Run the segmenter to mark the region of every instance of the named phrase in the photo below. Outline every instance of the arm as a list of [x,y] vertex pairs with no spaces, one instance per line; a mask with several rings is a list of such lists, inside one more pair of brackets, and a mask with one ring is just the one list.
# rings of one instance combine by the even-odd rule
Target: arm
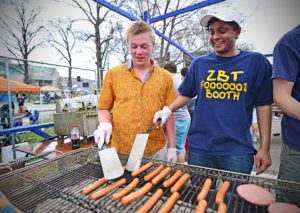
[[107,123],[111,123],[111,115],[110,110],[98,110],[98,116],[99,124],[102,122]]
[[189,103],[191,99],[191,98],[186,96],[178,95],[176,99],[167,107],[173,112]]
[[257,171],[257,174],[261,174],[263,172],[271,165],[270,149],[270,145],[271,125],[271,108],[270,104],[265,106],[260,106],[256,107],[257,116],[258,120],[258,124],[260,135],[260,147],[256,155],[255,159],[255,163]]
[[165,125],[167,137],[168,139],[168,148],[176,148],[176,141],[175,122],[174,115],[171,115],[167,120]]
[[273,80],[273,95],[275,104],[286,114],[289,116],[298,120],[300,120],[300,102],[299,102],[294,98],[291,95],[294,84],[294,83],[281,78],[276,78],[274,79]]

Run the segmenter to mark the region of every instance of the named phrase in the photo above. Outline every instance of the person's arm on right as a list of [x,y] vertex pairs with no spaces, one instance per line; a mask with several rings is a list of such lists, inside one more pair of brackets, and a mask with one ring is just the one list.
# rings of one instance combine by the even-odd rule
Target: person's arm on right
[[274,78],[273,81],[273,96],[275,104],[286,114],[291,117],[295,119],[300,120],[300,102],[295,99],[295,98],[291,96],[294,83],[281,78]]
[[159,126],[163,126],[166,123],[167,119],[171,116],[172,112],[173,112],[182,107],[186,105],[191,99],[191,98],[186,96],[178,95],[174,101],[168,106],[163,106],[165,107],[161,110],[155,113],[154,117],[153,122],[156,122],[160,117],[161,121],[161,125]]

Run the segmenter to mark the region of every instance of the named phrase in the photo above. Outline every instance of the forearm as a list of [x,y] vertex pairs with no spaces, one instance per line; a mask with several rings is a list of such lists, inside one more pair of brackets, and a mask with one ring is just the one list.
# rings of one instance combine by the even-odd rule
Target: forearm
[[256,107],[257,114],[258,124],[260,135],[260,150],[262,150],[268,152],[270,151],[270,144],[271,126],[271,106],[269,105],[265,106],[262,106]]
[[98,117],[99,123],[103,122],[107,122],[111,123],[111,115],[110,110],[98,110]]
[[175,121],[173,113],[167,120],[165,125],[167,137],[168,139],[168,148],[176,148],[176,138]]
[[300,102],[295,99],[295,98],[291,96],[294,85],[294,83],[283,79],[277,78],[278,79],[273,79],[273,95],[275,103],[284,113],[291,117],[295,119],[300,120]]
[[189,102],[191,99],[191,98],[186,96],[178,95],[174,102],[167,107],[173,112],[189,103]]

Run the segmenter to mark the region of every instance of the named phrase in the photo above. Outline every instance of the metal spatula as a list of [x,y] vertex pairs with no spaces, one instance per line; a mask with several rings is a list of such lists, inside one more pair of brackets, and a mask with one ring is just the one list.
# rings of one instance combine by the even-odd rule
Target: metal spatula
[[126,170],[130,171],[134,171],[138,169],[140,166],[142,158],[144,154],[145,148],[147,144],[148,138],[151,132],[160,125],[161,121],[162,120],[158,120],[154,125],[154,126],[149,128],[145,133],[139,134],[136,135],[131,151],[126,165]]
[[100,159],[101,164],[103,173],[105,178],[108,180],[116,179],[116,178],[120,177],[124,174],[124,170],[122,167],[122,165],[118,155],[116,151],[115,147],[108,148],[106,145],[104,145],[103,150],[99,151],[98,152]]

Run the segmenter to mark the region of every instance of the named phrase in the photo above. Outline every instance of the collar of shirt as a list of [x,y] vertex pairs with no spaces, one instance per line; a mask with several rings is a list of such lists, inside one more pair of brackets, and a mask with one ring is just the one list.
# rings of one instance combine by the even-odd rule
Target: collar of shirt
[[[152,72],[156,69],[156,65],[154,61],[151,59],[150,58],[151,66],[151,67],[149,71],[146,75],[142,82],[144,82],[150,77]],[[132,72],[130,71],[134,72],[133,71],[132,60],[130,60],[126,63],[126,67],[129,72]]]

